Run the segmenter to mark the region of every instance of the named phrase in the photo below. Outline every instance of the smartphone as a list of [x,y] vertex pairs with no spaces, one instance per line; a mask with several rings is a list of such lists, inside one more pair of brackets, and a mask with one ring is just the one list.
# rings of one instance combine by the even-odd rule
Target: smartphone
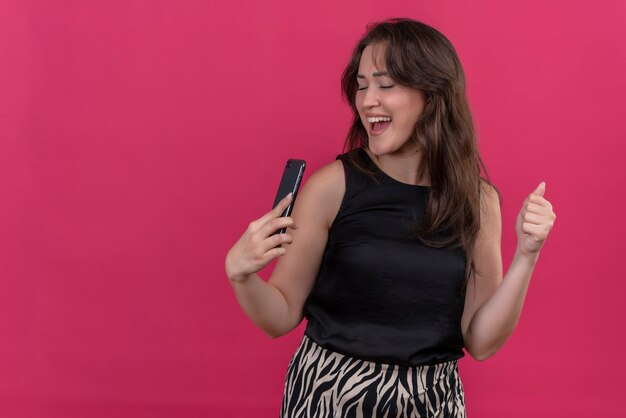
[[[293,197],[290,204],[281,215],[281,217],[285,217],[290,216],[293,207],[295,203],[297,194],[303,175],[306,164],[304,160],[294,159],[289,159],[286,163],[278,190],[272,208],[276,207],[281,200],[292,191]],[[281,228],[273,233],[272,235],[285,233],[286,228]]]

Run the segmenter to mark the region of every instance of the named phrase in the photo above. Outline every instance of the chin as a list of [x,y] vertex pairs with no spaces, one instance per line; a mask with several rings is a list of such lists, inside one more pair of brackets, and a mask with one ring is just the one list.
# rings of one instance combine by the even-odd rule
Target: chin
[[369,146],[368,147],[371,153],[377,156],[379,156],[387,154],[391,152],[391,150],[384,144],[380,144],[376,143],[377,140],[372,141],[370,138]]

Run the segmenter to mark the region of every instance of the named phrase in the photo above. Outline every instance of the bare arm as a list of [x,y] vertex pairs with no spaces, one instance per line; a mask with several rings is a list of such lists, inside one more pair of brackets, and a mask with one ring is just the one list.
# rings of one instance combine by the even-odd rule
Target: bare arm
[[[275,209],[256,221],[252,222],[244,234],[229,252],[226,258],[226,271],[240,305],[248,317],[267,334],[272,337],[278,337],[292,330],[301,322],[303,306],[312,288],[320,266],[328,235],[328,230],[339,209],[345,190],[343,167],[341,161],[334,161],[313,174],[299,193],[291,218],[278,218],[289,202],[281,202]],[[280,257],[272,274],[266,283],[256,273],[276,257]],[[279,236],[269,237],[272,232],[284,226],[290,227],[290,232]],[[283,248],[273,248],[282,242]]]
[[542,197],[543,191],[540,187],[528,196],[517,219],[518,245],[514,259],[503,279],[500,252],[500,239],[501,227],[499,203],[495,191],[487,193],[487,212],[481,227],[475,249],[475,260],[477,271],[468,284],[465,309],[462,322],[463,335],[467,351],[477,360],[485,360],[497,352],[513,332],[519,320],[532,274],[539,252],[556,217],[549,202]]

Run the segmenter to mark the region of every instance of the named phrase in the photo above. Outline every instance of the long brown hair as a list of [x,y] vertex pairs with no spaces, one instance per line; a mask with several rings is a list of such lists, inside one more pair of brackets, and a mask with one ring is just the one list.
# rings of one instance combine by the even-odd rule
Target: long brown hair
[[[436,248],[462,248],[467,258],[463,288],[464,292],[470,276],[475,270],[472,254],[480,226],[482,185],[483,181],[494,188],[501,200],[500,192],[492,184],[480,155],[471,114],[465,91],[465,75],[455,49],[449,40],[437,30],[421,22],[406,18],[393,18],[368,25],[365,35],[359,40],[343,73],[341,83],[343,97],[352,109],[353,119],[344,144],[344,152],[369,146],[367,131],[361,122],[355,100],[358,87],[357,74],[363,50],[370,44],[376,49],[380,46],[384,47],[386,70],[395,83],[422,91],[426,101],[424,109],[417,122],[410,140],[422,149],[422,161],[427,167],[431,182],[430,192],[423,220],[410,226],[423,244]],[[355,159],[351,161],[363,171],[371,173]],[[485,175],[481,177],[481,168]]]

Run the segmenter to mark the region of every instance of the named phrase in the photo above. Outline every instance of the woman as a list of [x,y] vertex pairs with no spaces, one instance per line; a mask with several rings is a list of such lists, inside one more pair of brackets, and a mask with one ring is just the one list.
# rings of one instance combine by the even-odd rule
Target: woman
[[[479,362],[493,355],[511,335],[519,318],[536,258],[556,218],[551,205],[543,196],[546,184],[542,182],[524,201],[516,223],[518,243],[514,259],[503,281],[500,241],[501,223],[499,192],[480,173],[486,171],[479,154],[466,95],[464,73],[456,53],[448,39],[432,27],[410,19],[391,19],[371,26],[356,47],[342,78],[342,91],[355,116],[346,141],[346,152],[313,174],[302,188],[291,217],[279,217],[292,199],[286,196],[274,209],[252,223],[226,256],[226,271],[242,309],[267,334],[276,338],[294,329],[305,316],[308,321],[304,337],[288,367],[281,417],[372,416],[465,417],[465,401],[457,363],[464,349]],[[256,273],[276,257],[280,257],[269,280],[265,283]],[[289,233],[272,235],[275,230],[289,227]]]

